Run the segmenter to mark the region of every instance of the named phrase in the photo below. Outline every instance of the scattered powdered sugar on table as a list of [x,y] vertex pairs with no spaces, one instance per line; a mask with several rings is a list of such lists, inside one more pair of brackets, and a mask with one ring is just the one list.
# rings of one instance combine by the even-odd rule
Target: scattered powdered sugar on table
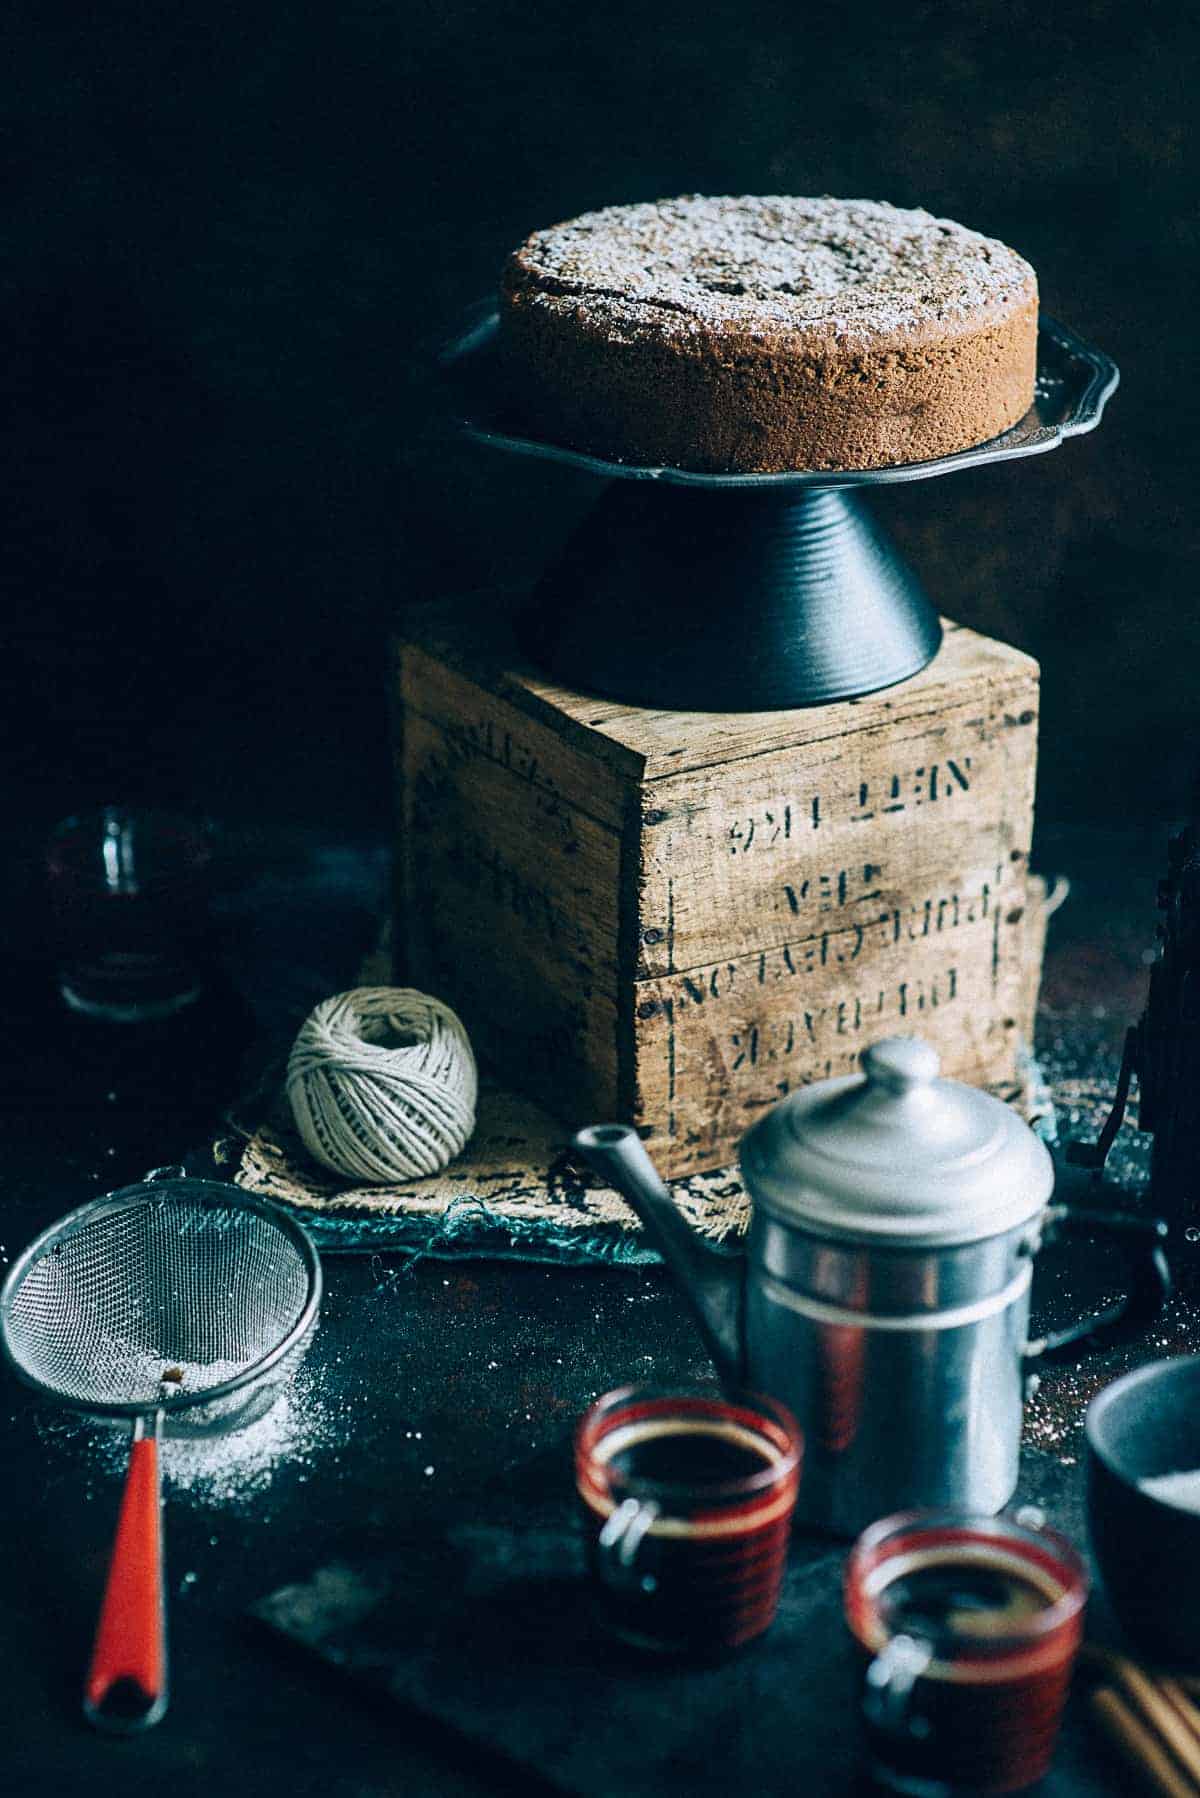
[[[304,1481],[314,1460],[339,1446],[349,1426],[346,1401],[329,1401],[318,1371],[303,1365],[283,1387],[270,1411],[242,1429],[193,1437],[171,1437],[168,1426],[162,1445],[162,1470],[168,1499],[184,1496],[202,1507],[237,1510],[260,1502],[284,1467],[298,1468],[297,1478]],[[89,1468],[106,1475],[120,1476],[128,1461],[130,1431],[70,1412],[46,1410],[37,1417],[37,1428],[44,1443],[82,1453]]]
[[267,1414],[241,1429],[209,1436],[165,1438],[163,1448],[163,1473],[170,1490],[191,1493],[202,1503],[216,1507],[227,1507],[252,1498],[269,1487],[283,1462],[306,1463],[322,1444],[323,1411],[314,1401],[314,1380],[302,1367],[283,1389]]

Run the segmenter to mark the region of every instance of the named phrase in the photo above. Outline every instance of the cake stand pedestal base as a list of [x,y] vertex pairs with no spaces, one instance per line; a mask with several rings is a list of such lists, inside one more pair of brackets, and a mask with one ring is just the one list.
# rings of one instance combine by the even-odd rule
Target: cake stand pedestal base
[[567,685],[636,704],[700,711],[759,710],[813,706],[893,686],[926,666],[942,642],[938,615],[916,579],[852,489],[811,487],[713,491],[648,482],[614,482],[539,582],[519,622],[521,641],[530,657]]
[[923,669],[939,648],[938,620],[918,583],[865,512],[858,495],[863,487],[909,482],[1051,450],[1068,437],[1095,429],[1119,376],[1111,359],[1044,315],[1040,318],[1034,400],[1024,417],[998,438],[933,460],[862,470],[719,474],[614,461],[527,434],[515,409],[493,303],[475,310],[439,361],[447,397],[464,430],[484,445],[588,471],[613,483],[540,583],[523,617],[522,642],[531,659],[571,687],[638,704],[696,712],[796,708],[859,697],[893,686]]

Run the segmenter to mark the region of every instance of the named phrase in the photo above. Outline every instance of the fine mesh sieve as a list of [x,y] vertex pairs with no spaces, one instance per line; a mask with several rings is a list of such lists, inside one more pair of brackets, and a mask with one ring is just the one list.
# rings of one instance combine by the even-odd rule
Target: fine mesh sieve
[[13,1268],[0,1297],[0,1334],[9,1363],[23,1380],[60,1402],[105,1416],[133,1416],[163,1408],[169,1429],[190,1433],[232,1427],[262,1413],[300,1356],[319,1301],[319,1268],[315,1251],[304,1230],[278,1208],[213,1182],[179,1180],[130,1188],[73,1212],[32,1243]]
[[237,1428],[264,1414],[305,1352],[320,1302],[321,1274],[316,1252],[304,1229],[276,1205],[214,1182],[179,1179],[125,1189],[71,1213],[40,1236],[16,1261],[0,1293],[0,1345],[16,1375],[50,1399],[104,1417],[131,1421],[135,1441],[84,1706],[93,1721],[127,1729],[158,1720],[165,1708],[165,1661],[162,1645],[161,1537],[157,1442],[160,1429],[191,1435]]

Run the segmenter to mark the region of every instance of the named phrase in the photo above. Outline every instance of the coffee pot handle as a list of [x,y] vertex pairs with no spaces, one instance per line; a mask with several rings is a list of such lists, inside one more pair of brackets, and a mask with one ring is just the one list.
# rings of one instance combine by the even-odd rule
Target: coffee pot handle
[[1106,1350],[1141,1336],[1159,1316],[1171,1294],[1172,1280],[1164,1247],[1169,1229],[1163,1220],[1114,1211],[1061,1205],[1049,1207],[1044,1215],[1042,1245],[1065,1233],[1098,1231],[1114,1236],[1131,1270],[1127,1296],[1090,1317],[1026,1345],[1025,1360],[1038,1366],[1072,1361],[1085,1354]]

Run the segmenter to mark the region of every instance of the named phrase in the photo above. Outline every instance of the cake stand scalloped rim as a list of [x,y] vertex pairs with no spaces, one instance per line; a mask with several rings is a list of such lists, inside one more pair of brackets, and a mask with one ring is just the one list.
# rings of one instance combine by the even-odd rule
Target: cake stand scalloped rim
[[[1060,417],[1043,418],[1038,406],[1045,403],[1045,393],[1039,394],[1027,415],[1007,432],[980,445],[933,460],[866,470],[800,470],[769,473],[711,474],[670,467],[646,467],[602,459],[549,441],[510,433],[467,409],[459,410],[458,424],[467,435],[487,446],[571,466],[603,478],[631,479],[720,490],[884,485],[931,478],[962,469],[1047,453],[1068,437],[1087,433],[1097,426],[1121,376],[1115,362],[1066,327],[1043,315],[1039,320],[1038,383],[1061,387],[1067,377],[1056,366],[1064,361],[1075,382]],[[458,385],[469,369],[476,384],[490,372],[499,316],[492,301],[485,301],[473,308],[465,325],[438,357],[444,374]]]

